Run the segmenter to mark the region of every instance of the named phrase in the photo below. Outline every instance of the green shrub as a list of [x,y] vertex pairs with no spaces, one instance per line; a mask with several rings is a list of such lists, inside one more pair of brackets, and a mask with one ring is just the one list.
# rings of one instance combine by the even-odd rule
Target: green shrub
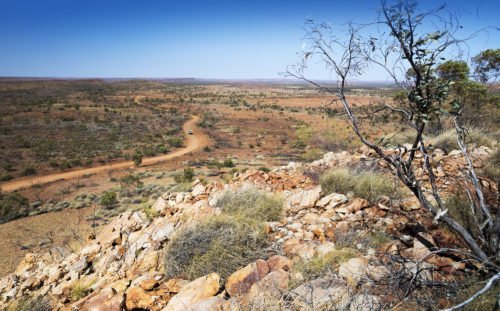
[[167,141],[167,142],[171,147],[175,148],[179,148],[183,146],[183,139],[178,137],[170,137]]
[[217,206],[221,208],[222,213],[194,226],[185,229],[180,232],[171,240],[166,249],[164,263],[167,278],[182,277],[193,279],[216,271],[225,279],[233,272],[257,259],[267,257],[266,249],[269,245],[264,229],[265,221],[277,220],[281,214],[282,201],[275,197],[253,189],[238,192],[228,192],[217,202]]
[[192,182],[194,178],[195,174],[193,169],[191,168],[185,168],[182,172],[178,173],[174,176],[174,180],[178,183],[181,183]]
[[138,166],[142,163],[143,155],[141,151],[137,150],[136,150],[132,157],[132,159],[135,165]]
[[226,167],[230,168],[235,166],[234,161],[233,163],[232,159],[228,159],[230,158],[226,159],[225,159],[222,165],[224,166],[222,167]]
[[381,196],[395,197],[394,196],[397,192],[395,186],[390,178],[379,173],[366,171],[357,172],[351,169],[345,168],[335,168],[325,173],[320,179],[323,192],[328,194],[333,192],[345,194],[352,191],[355,197],[365,198],[374,204]]
[[0,181],[8,181],[13,179],[13,176],[9,174],[4,174],[0,176]]
[[32,210],[29,205],[28,199],[24,197],[18,193],[6,193],[0,192],[0,224],[9,221],[19,218],[24,217],[29,215]]
[[322,187],[322,191],[327,194],[332,193],[346,193],[353,190],[353,183],[352,179],[353,177],[349,169],[345,168],[337,168],[328,171],[320,177],[320,182]]
[[87,296],[92,290],[91,291],[91,286],[93,282],[87,283],[82,282],[84,281],[77,281],[79,282],[75,283],[71,289],[71,300],[74,302],[79,300],[82,298]]
[[265,167],[259,167],[259,171],[261,171],[265,173],[267,173],[271,171],[269,168]]
[[303,155],[303,159],[308,162],[311,162],[319,159],[323,156],[323,152],[320,149],[316,148],[308,148]]
[[113,206],[113,205],[117,203],[117,197],[115,192],[111,191],[104,191],[101,195],[100,200],[100,204],[104,207],[109,208]]
[[24,167],[21,170],[21,175],[24,176],[28,176],[36,174],[36,170],[34,166],[29,165]]

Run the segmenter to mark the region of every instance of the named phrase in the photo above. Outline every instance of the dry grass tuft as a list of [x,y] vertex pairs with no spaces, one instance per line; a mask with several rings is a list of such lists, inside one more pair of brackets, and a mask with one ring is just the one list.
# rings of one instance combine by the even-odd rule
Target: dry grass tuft
[[335,168],[325,173],[320,180],[323,192],[326,193],[344,193],[353,192],[355,197],[364,198],[372,202],[376,202],[381,196],[393,197],[397,193],[395,185],[389,177],[385,176],[380,173],[367,171],[358,172],[354,170],[346,168]]
[[216,205],[222,209],[222,214],[211,218],[200,224],[185,229],[177,234],[166,247],[164,261],[167,278],[180,277],[192,279],[214,272],[218,273],[223,279],[228,277],[233,272],[257,259],[268,257],[266,249],[269,245],[264,229],[264,222],[278,219],[282,208],[282,201],[273,196],[267,195],[259,191],[251,189],[238,192],[227,192]]

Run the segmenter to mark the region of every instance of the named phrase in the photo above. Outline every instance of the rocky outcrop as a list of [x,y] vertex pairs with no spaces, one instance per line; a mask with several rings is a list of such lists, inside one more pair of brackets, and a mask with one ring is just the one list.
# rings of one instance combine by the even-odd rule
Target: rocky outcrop
[[[59,253],[27,254],[12,274],[0,279],[0,308],[4,308],[11,302],[27,296],[50,296],[56,310],[216,310],[232,310],[241,306],[265,311],[270,304],[293,308],[341,309],[346,310],[373,310],[379,308],[386,297],[379,297],[366,292],[376,284],[383,283],[397,269],[398,273],[413,275],[429,280],[442,279],[465,269],[465,264],[457,260],[431,255],[431,248],[447,233],[420,232],[409,229],[416,223],[432,225],[432,218],[423,213],[416,199],[408,198],[393,202],[383,198],[377,203],[339,193],[323,193],[322,189],[302,173],[307,170],[321,170],[338,165],[351,164],[370,157],[370,153],[362,150],[357,153],[328,153],[320,160],[307,164],[294,163],[265,172],[251,170],[240,175],[229,185],[194,183],[191,192],[166,193],[158,197],[152,208],[157,213],[152,217],[141,211],[127,211],[115,218],[77,252],[69,254]],[[254,187],[280,193],[284,200],[284,216],[278,221],[267,223],[265,229],[272,244],[268,256],[242,267],[223,280],[215,272],[191,281],[180,278],[167,279],[164,273],[162,249],[176,232],[218,213],[216,203],[226,190]],[[447,155],[436,152],[436,173],[460,176],[461,158],[453,152]],[[326,274],[311,279],[294,270],[313,261],[329,265]],[[391,266],[384,254],[405,255],[405,265]],[[489,154],[487,147],[472,152],[476,159]],[[440,187],[449,189],[451,185],[442,183]],[[422,274],[422,266],[427,268]]]

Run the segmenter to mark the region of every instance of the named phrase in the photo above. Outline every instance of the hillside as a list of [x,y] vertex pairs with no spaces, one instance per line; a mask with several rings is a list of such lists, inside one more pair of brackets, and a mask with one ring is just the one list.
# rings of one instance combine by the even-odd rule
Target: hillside
[[[270,170],[251,170],[235,174],[229,184],[195,181],[189,192],[167,192],[160,196],[150,209],[126,211],[115,218],[97,235],[90,234],[84,246],[74,253],[63,253],[54,248],[48,253],[28,253],[14,272],[0,280],[0,307],[15,310],[192,310],[405,310],[444,308],[461,301],[464,290],[476,290],[473,277],[482,267],[479,263],[467,260],[460,254],[468,252],[461,240],[434,222],[430,214],[383,169],[386,165],[364,147],[352,152],[327,153],[320,159],[310,163],[293,162]],[[450,176],[458,179],[465,164],[458,150],[446,153],[436,148],[433,153],[437,176]],[[479,147],[470,151],[476,167],[481,167],[494,151],[487,147]],[[439,179],[438,184],[442,192],[454,193],[453,183]],[[496,183],[483,177],[482,185],[492,193],[497,193]],[[494,302],[482,300],[476,310],[487,310]],[[455,257],[442,253],[440,249],[457,249]]]

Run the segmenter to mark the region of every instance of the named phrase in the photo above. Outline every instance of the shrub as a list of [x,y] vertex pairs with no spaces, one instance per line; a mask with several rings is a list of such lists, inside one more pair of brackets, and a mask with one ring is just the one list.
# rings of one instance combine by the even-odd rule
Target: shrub
[[487,161],[486,160],[482,169],[481,168],[481,173],[487,177],[497,182],[497,183],[500,182],[500,149],[499,147]]
[[71,290],[71,299],[73,302],[77,301],[86,296],[91,292],[91,288],[92,282],[90,283],[85,283],[82,281],[78,281],[78,282],[74,284]]
[[320,180],[322,187],[323,193],[330,193],[334,192],[339,193],[347,193],[352,191],[355,197],[365,198],[374,204],[381,196],[393,197],[397,192],[394,185],[389,178],[379,173],[366,171],[357,172],[351,169],[345,168],[335,168],[325,173]]
[[224,166],[222,167],[226,167],[230,168],[235,166],[234,161],[233,163],[232,159],[228,159],[230,158],[226,159],[225,159],[222,165]]
[[9,174],[4,174],[0,176],[0,181],[8,181],[13,179],[13,176]]
[[308,148],[304,154],[303,155],[304,160],[308,162],[314,161],[319,159],[323,156],[323,152],[319,149],[317,148]]
[[[299,273],[304,278],[299,282],[301,283],[323,276],[327,273],[333,271],[334,264],[340,264],[347,261],[352,258],[355,258],[357,255],[357,251],[353,249],[349,248],[343,248],[341,249],[336,249],[326,255],[321,257],[315,256],[311,259],[306,260],[302,259],[295,262],[292,268],[292,274]],[[299,284],[292,281],[290,285],[292,288]]]
[[113,205],[117,203],[117,197],[115,192],[111,191],[104,191],[101,195],[100,200],[100,204],[104,207],[109,208],[113,206]]
[[322,188],[323,193],[346,193],[353,190],[353,184],[351,172],[346,168],[338,168],[327,171],[324,175],[321,176],[320,181]]
[[276,221],[280,219],[282,208],[282,200],[276,196],[265,194],[264,192],[251,188],[252,189],[243,190],[235,192],[231,191],[226,192],[217,202],[216,206],[221,208],[222,212],[229,215],[245,217],[262,221]]
[[48,297],[40,296],[30,298],[24,298],[21,300],[13,303],[5,310],[12,311],[52,311],[53,309],[50,299]]
[[36,170],[34,166],[29,165],[22,168],[21,173],[22,176],[28,176],[36,174]]
[[192,182],[195,175],[194,170],[191,168],[186,168],[181,172],[179,173],[174,176],[174,180],[178,183],[181,183]]
[[137,150],[136,150],[132,157],[132,159],[135,165],[138,166],[142,163],[143,155],[141,151]]
[[29,204],[28,199],[24,197],[18,193],[6,193],[0,192],[0,224],[12,220],[23,217],[28,216],[31,211]]
[[184,229],[175,236],[167,246],[165,253],[165,269],[167,278],[182,277],[193,279],[215,271],[224,279],[238,269],[260,258],[266,258],[266,249],[269,244],[264,229],[264,222],[278,219],[281,212],[282,204],[281,200],[254,189],[250,189],[239,192],[228,192],[217,202],[217,206],[221,208],[222,213],[194,226]]
[[[456,131],[453,128],[429,139],[429,143],[435,147],[440,149],[447,153],[453,150],[459,149],[457,141]],[[477,146],[483,146],[492,147],[492,143],[490,138],[486,136],[484,132],[478,129],[473,128],[467,130],[465,138],[465,144],[474,144]]]
[[171,147],[175,148],[179,148],[183,146],[183,142],[182,138],[176,137],[170,137],[167,141],[167,142]]
[[248,219],[223,216],[217,216],[203,223],[184,230],[174,237],[167,247],[165,258],[165,271],[167,278],[180,277],[194,279],[212,272],[218,272],[222,278],[227,278],[231,273],[257,259],[265,256],[264,248],[268,245],[264,230],[261,226],[257,226],[254,221],[249,221]]

